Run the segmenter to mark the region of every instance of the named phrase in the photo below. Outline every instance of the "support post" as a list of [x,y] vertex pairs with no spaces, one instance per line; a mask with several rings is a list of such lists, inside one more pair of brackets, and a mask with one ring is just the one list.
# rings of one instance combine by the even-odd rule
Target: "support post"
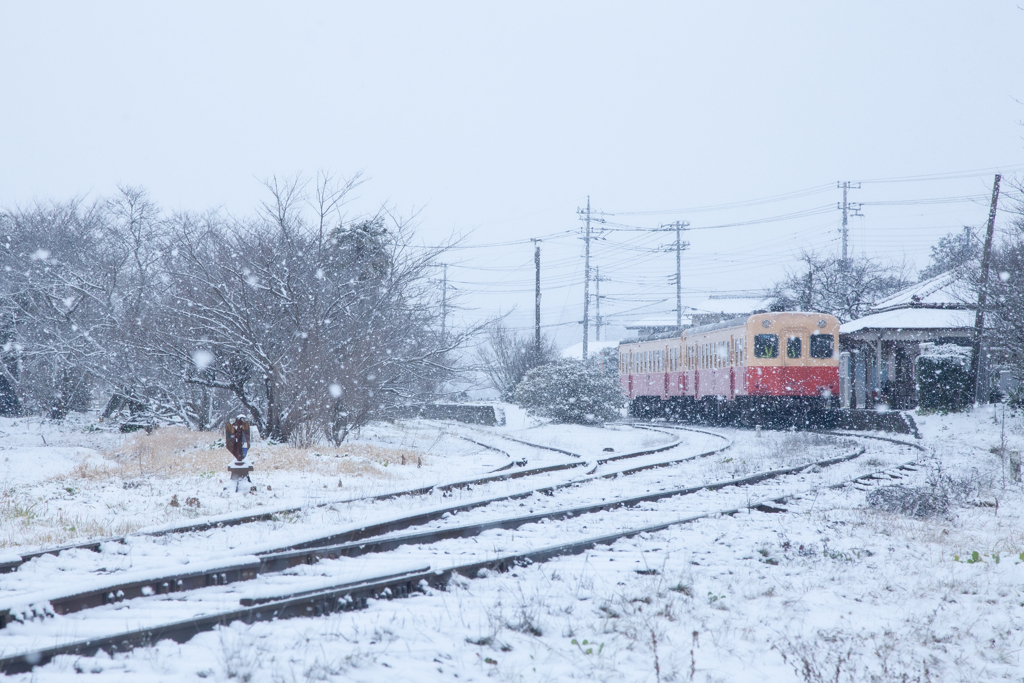
[[981,266],[981,277],[980,281],[974,333],[972,358],[968,380],[968,384],[976,402],[984,402],[979,381],[981,365],[984,325],[984,313],[987,302],[987,291],[991,252],[997,208],[1001,175],[995,175]]
[[582,358],[585,362],[588,358],[589,314],[590,259],[591,221],[591,216],[590,199],[588,194],[585,218],[585,271],[584,300],[583,325]]
[[837,186],[843,190],[843,200],[841,205],[842,215],[842,260],[841,262],[843,269],[847,269],[849,256],[848,241],[848,218],[852,210],[852,215],[859,216],[860,203],[848,203],[848,193],[849,189],[860,189],[860,182],[855,186],[849,181],[837,182]]
[[676,308],[677,328],[682,329],[681,280],[681,252],[689,246],[689,244],[681,240],[681,232],[690,224],[686,221],[677,221],[673,223],[660,225],[660,229],[675,229],[675,243],[674,247],[676,258],[676,273],[675,277],[676,285]]
[[535,255],[534,253],[535,266],[535,362],[540,362],[542,342],[541,339],[541,300],[540,277],[540,248],[538,239],[533,239],[535,246]]
[[442,309],[441,332],[442,344],[446,338],[446,327],[447,305],[447,264],[443,264],[442,296]]
[[681,302],[681,225],[677,220],[676,225],[676,304],[677,322],[677,330],[682,327]]
[[839,358],[839,362],[840,384],[839,388],[840,394],[840,404],[841,408],[847,409],[851,407],[851,366],[850,368],[851,354],[848,352],[841,352]]

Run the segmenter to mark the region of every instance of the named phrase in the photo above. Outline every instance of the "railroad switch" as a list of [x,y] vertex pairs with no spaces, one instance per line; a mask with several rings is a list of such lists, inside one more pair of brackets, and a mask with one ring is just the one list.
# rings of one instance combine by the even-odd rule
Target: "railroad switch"
[[241,488],[241,483],[243,479],[252,484],[249,475],[255,468],[247,461],[247,454],[249,449],[251,428],[249,423],[244,415],[239,415],[233,422],[230,418],[225,424],[225,446],[234,457],[234,461],[228,466],[231,481],[235,483],[235,493],[239,492]]

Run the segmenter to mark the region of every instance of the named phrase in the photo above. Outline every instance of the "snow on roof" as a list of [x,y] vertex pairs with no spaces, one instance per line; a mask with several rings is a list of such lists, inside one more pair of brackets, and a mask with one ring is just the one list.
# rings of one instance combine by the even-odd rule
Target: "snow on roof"
[[[769,300],[763,297],[748,297],[714,296],[691,300],[683,306],[683,326],[691,324],[693,315],[720,314],[732,316],[747,315],[756,310],[763,310],[769,308]],[[676,319],[673,315],[671,318],[641,320],[625,327],[628,329],[653,328],[676,328]]]
[[880,312],[898,308],[940,306],[948,307],[953,306],[970,307],[967,285],[962,272],[955,270],[951,270],[904,289],[891,296],[876,303],[872,310]]
[[[588,353],[592,357],[607,349],[617,348],[619,345],[619,340],[611,341],[594,341],[592,340],[588,342]],[[582,359],[582,342],[563,349],[561,353],[561,358]]]
[[940,308],[899,308],[875,313],[841,325],[840,335],[852,334],[863,330],[876,329],[944,330],[973,328],[975,321],[975,312],[971,310]]
[[746,324],[749,318],[747,315],[743,315],[718,322],[691,328],[687,330],[687,334],[699,334]]
[[[626,325],[626,329],[655,328],[677,328],[676,318],[674,316],[670,319],[652,319],[642,320]],[[691,320],[691,316],[684,314],[682,317],[682,322],[684,326],[689,325]]]
[[691,312],[700,313],[720,313],[740,315],[750,313],[755,310],[768,308],[768,300],[762,297],[739,298],[725,297],[710,297],[705,299],[692,301],[687,307]]

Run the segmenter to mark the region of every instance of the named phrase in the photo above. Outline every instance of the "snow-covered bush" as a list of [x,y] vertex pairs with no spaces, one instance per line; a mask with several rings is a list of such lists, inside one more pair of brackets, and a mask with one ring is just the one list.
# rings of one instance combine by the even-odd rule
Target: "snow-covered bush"
[[949,496],[945,490],[935,487],[907,487],[899,485],[879,487],[868,493],[867,498],[868,505],[876,509],[907,515],[921,519],[946,514],[950,506]]
[[542,366],[529,371],[516,388],[513,395],[513,401],[530,412],[562,422],[584,424],[594,424],[617,418],[625,402],[625,398],[619,388],[617,380],[601,371],[600,367],[593,363],[574,360],[563,360],[556,363]]
[[969,371],[972,353],[971,349],[951,344],[926,347],[917,359],[917,381],[919,408],[946,411],[961,411],[972,402],[969,381]]

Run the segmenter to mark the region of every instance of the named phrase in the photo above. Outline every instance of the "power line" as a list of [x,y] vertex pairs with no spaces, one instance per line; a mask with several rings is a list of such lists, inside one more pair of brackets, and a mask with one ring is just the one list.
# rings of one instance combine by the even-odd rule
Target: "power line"
[[888,183],[917,182],[936,180],[948,180],[969,178],[986,177],[996,172],[1010,173],[1024,170],[1024,165],[1018,164],[1010,166],[996,167],[943,173],[912,176],[893,177],[862,180],[860,182],[865,184]]

